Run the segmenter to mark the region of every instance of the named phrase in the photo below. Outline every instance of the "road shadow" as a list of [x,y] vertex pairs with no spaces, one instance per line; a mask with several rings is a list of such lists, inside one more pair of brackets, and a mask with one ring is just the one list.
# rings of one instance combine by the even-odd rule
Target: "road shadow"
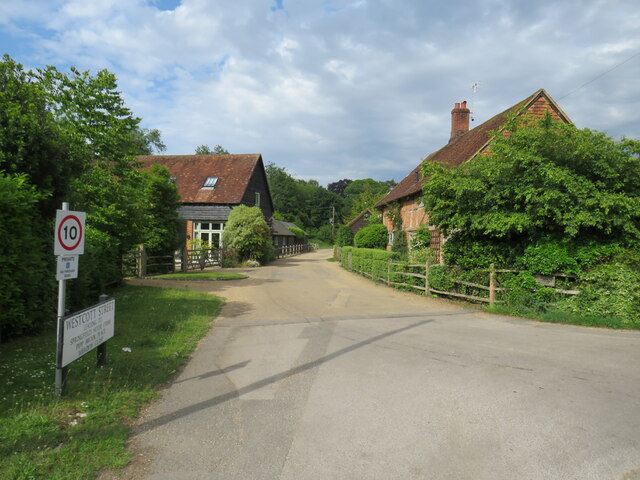
[[221,369],[217,369],[200,375],[187,378],[183,379],[173,382],[173,383],[177,384],[192,380],[201,380],[209,378],[228,373],[235,370],[243,368],[250,363],[250,359]]
[[310,362],[295,367],[286,371],[264,378],[244,387],[180,409],[166,414],[142,424],[136,430],[137,433],[144,433],[172,422],[204,409],[210,408],[285,379],[298,375],[309,370],[320,366],[334,359],[371,344],[401,333],[433,322],[433,320],[424,320],[404,327],[398,328],[362,341],[341,349]]
[[231,301],[227,301],[224,305],[220,313],[217,318],[219,319],[222,318],[229,319],[237,317],[246,314],[255,310],[255,306],[252,304],[247,302]]

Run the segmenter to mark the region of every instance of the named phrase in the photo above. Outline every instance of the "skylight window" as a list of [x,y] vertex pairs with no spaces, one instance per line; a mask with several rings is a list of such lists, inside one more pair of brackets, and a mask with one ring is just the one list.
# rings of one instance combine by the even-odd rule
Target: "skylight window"
[[218,177],[207,177],[202,188],[213,189],[216,184],[218,180]]

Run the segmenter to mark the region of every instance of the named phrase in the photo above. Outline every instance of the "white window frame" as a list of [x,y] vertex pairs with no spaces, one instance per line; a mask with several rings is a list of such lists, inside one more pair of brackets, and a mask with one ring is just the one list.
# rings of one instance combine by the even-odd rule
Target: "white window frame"
[[[209,240],[208,242],[211,248],[219,248],[223,246],[223,240],[224,222],[214,221],[205,221],[199,222],[193,221],[193,237],[194,241],[202,242],[202,234],[206,234],[210,240],[212,235],[219,235],[219,245],[211,245]],[[216,225],[220,228],[213,228],[213,225]],[[207,228],[202,228],[204,224]]]

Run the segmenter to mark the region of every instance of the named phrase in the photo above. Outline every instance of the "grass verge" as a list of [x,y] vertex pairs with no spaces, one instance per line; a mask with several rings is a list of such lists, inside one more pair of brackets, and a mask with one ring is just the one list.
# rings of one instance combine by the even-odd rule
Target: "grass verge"
[[244,274],[233,272],[222,272],[216,271],[214,272],[190,272],[166,274],[154,276],[153,278],[158,278],[172,280],[191,280],[208,281],[225,280],[244,279],[249,277]]
[[2,345],[0,353],[0,470],[2,479],[76,479],[93,478],[102,467],[117,468],[127,464],[130,456],[125,447],[131,419],[136,417],[141,406],[155,397],[157,387],[170,379],[184,363],[199,341],[209,328],[222,303],[220,299],[208,294],[186,290],[128,286],[116,290],[116,315],[115,336],[107,343],[108,365],[99,369],[95,365],[95,353],[90,352],[69,366],[65,396],[59,399],[54,394],[54,380],[55,332],[49,332],[36,337],[24,338]]

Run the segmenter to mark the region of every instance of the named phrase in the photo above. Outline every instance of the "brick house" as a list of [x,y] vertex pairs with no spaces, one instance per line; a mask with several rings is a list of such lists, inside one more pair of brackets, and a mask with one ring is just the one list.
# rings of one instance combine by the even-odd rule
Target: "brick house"
[[260,207],[266,219],[272,218],[274,208],[261,154],[246,154],[236,155],[175,155],[139,156],[138,160],[143,164],[143,168],[150,168],[154,163],[166,166],[175,180],[182,204],[178,212],[181,219],[185,220],[185,234],[187,246],[199,246],[205,243],[215,248],[221,245],[224,227],[232,208],[238,205],[256,206]]
[[[393,241],[393,235],[404,234],[408,243],[412,234],[422,226],[427,225],[431,234],[430,246],[442,262],[441,245],[444,240],[436,225],[429,224],[429,216],[421,202],[422,188],[425,180],[421,175],[422,164],[427,161],[441,162],[451,167],[456,167],[476,156],[490,153],[491,131],[501,131],[511,115],[528,115],[538,118],[548,111],[555,119],[568,123],[572,123],[570,119],[543,88],[473,129],[469,130],[470,111],[465,102],[457,103],[451,112],[451,135],[448,144],[429,155],[386,196],[375,205],[383,215],[383,222],[389,231],[389,246]],[[399,210],[403,225],[400,230],[396,229],[389,218],[389,213]]]

